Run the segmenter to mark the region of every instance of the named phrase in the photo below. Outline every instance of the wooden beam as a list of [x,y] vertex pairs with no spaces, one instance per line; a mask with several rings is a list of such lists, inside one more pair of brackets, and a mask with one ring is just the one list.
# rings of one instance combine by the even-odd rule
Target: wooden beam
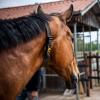
[[87,24],[86,25],[94,27],[98,29],[100,26],[99,20],[96,18],[99,18],[95,16],[91,10],[90,12],[89,12],[85,15],[83,17],[83,24]]

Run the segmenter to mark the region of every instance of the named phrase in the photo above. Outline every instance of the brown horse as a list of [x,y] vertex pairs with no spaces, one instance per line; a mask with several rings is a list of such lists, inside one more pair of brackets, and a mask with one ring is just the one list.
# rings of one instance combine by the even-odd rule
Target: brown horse
[[48,15],[42,12],[40,5],[36,13],[26,16],[18,18],[4,20],[0,20],[0,100],[15,100],[17,95],[19,94],[34,74],[40,67],[42,64],[44,60],[44,55],[46,51],[46,44],[48,35],[47,34],[47,27],[50,28],[50,33],[53,39],[51,42],[50,60],[52,64],[51,68],[53,69],[61,76],[67,81],[70,82],[74,75],[77,79],[78,77],[79,71],[78,71],[76,62],[75,58],[73,54],[72,41],[71,42],[72,34],[70,30],[66,25],[65,22],[69,20],[71,18],[73,10],[73,6],[71,4],[71,6],[68,10],[61,14],[53,15]]

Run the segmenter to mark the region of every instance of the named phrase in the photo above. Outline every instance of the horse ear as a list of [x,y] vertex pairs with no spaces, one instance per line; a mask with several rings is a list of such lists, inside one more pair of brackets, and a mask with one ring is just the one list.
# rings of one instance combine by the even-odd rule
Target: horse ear
[[59,15],[61,16],[59,16],[61,20],[65,22],[65,23],[70,21],[72,17],[73,13],[73,5],[71,4],[69,8],[69,9],[64,12]]
[[37,9],[37,13],[44,13],[40,4]]

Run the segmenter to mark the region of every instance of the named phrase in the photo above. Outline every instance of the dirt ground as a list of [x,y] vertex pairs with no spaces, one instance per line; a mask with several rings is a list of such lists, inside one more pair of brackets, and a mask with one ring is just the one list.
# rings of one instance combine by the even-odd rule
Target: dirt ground
[[[56,94],[58,93],[53,94],[55,93],[44,93],[46,94],[41,94],[40,96],[40,100],[76,100],[76,95],[68,96],[63,96],[63,94],[58,94],[60,93]],[[80,96],[80,100],[100,100],[100,87],[95,87],[95,88],[91,90],[91,96],[90,97],[86,97],[85,95]]]

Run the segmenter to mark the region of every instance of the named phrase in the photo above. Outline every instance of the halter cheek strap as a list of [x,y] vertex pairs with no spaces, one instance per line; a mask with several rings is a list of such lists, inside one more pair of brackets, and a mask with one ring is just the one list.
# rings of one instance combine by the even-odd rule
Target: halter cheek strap
[[46,45],[45,56],[46,59],[50,58],[50,54],[51,50],[50,45],[51,47],[51,42],[53,39],[51,35],[51,32],[50,27],[48,23],[45,23],[45,25],[47,37]]

